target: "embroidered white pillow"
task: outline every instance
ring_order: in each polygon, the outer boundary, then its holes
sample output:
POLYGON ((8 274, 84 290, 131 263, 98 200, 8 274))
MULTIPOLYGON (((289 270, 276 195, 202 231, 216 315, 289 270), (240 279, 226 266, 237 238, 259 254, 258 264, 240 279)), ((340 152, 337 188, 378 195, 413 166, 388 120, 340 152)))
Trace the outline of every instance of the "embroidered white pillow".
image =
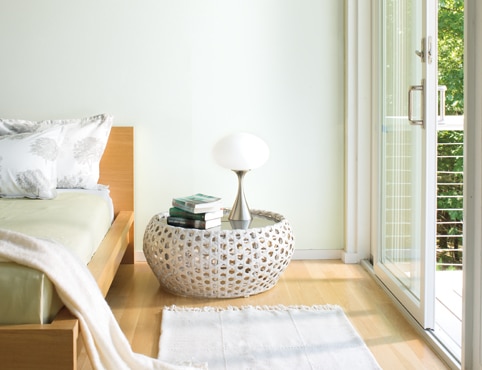
POLYGON ((40 122, 41 127, 49 127, 57 125, 65 126, 65 138, 62 144, 59 156, 57 162, 57 188, 73 188, 94 189, 98 188, 99 170, 100 161, 104 152, 112 126, 112 116, 106 115, 98 115, 92 117, 74 120, 44 121, 40 122))
POLYGON ((37 130, 39 126, 38 122, 34 121, 14 119, 0 119, 0 136, 7 135, 25 133, 33 132, 37 130))
POLYGON ((56 126, 66 126, 65 139, 61 148, 57 163, 57 188, 73 188, 96 189, 99 177, 99 166, 110 132, 112 126, 113 116, 103 114, 94 116, 80 119, 52 120, 36 121, 5 119, 0 119, 0 135, 9 135, 21 132, 31 132, 44 130, 56 126))
POLYGON ((31 133, 16 134, 4 136, 0 136, 0 197, 5 197, 18 198, 23 197, 45 199, 51 199, 56 197, 57 193, 56 189, 57 183, 57 163, 56 161, 60 151, 60 145, 62 144, 64 128, 60 126, 43 131, 31 133))

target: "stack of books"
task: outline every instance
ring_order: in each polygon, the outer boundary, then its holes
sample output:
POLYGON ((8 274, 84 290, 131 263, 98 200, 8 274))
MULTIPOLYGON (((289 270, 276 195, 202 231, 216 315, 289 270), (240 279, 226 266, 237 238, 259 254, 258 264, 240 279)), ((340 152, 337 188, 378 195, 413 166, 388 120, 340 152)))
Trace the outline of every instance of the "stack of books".
POLYGON ((169 210, 169 215, 167 218, 167 222, 169 225, 187 228, 207 229, 221 225, 221 220, 223 215, 222 202, 221 198, 216 197, 199 193, 185 197, 173 198, 172 202, 172 206, 169 210))

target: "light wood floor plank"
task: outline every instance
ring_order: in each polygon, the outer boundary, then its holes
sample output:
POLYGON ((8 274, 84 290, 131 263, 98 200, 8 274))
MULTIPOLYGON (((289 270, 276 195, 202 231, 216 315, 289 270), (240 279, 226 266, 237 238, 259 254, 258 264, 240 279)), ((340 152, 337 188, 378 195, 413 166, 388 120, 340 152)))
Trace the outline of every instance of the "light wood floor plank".
MULTIPOLYGON (((292 261, 276 286, 267 292, 247 298, 225 299, 199 299, 176 296, 161 289, 154 275, 145 263, 137 263, 133 265, 121 265, 107 298, 116 318, 135 351, 153 357, 157 356, 162 314, 162 307, 171 305, 200 307, 208 305, 214 306, 273 305, 299 305, 332 304, 340 305, 383 369, 398 370, 409 369, 449 369, 444 364, 397 310, 395 306, 367 272, 360 265, 344 264, 340 261, 292 261)), ((91 366, 83 350, 79 364, 79 370, 90 370, 91 366)))

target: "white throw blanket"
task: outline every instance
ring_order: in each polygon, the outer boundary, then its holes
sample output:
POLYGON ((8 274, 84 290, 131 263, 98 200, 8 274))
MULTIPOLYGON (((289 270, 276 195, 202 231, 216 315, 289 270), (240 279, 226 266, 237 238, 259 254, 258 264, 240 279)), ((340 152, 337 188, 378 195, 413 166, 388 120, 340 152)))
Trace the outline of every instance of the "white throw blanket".
POLYGON ((121 330, 111 310, 87 267, 83 264, 70 252, 57 243, 38 239, 14 232, 0 229, 0 257, 44 272, 56 287, 59 296, 71 313, 78 318, 86 347, 93 366, 97 369, 115 370, 128 369, 164 369, 169 370, 194 369, 188 365, 182 366, 177 366, 140 354, 133 352, 127 339, 121 330))

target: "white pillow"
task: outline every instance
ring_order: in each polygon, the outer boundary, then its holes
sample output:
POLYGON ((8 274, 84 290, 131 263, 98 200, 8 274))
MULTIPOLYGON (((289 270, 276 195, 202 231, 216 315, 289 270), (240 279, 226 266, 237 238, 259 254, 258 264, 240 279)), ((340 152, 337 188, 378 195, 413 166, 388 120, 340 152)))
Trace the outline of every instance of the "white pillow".
POLYGON ((57 159, 64 136, 64 128, 60 126, 38 132, 0 136, 0 197, 18 198, 23 197, 45 199, 51 199, 56 197, 57 175, 57 159))
POLYGON ((0 136, 7 135, 23 133, 35 132, 38 128, 38 122, 26 120, 10 119, 0 119, 0 136))
POLYGON ((5 135, 14 134, 18 132, 25 132, 40 131, 57 126, 65 126, 66 129, 65 136, 57 162, 57 188, 73 188, 96 189, 99 177, 99 166, 110 132, 112 126, 113 116, 102 114, 86 118, 76 119, 34 121, 6 119, 0 119, 0 135, 5 135))
POLYGON ((89 118, 68 120, 52 121, 44 121, 40 122, 41 128, 50 127, 60 125, 65 127, 65 138, 62 144, 59 156, 57 162, 57 188, 72 188, 95 189, 98 187, 99 169, 100 162, 108 140, 112 125, 113 116, 105 115, 98 115, 89 118))

